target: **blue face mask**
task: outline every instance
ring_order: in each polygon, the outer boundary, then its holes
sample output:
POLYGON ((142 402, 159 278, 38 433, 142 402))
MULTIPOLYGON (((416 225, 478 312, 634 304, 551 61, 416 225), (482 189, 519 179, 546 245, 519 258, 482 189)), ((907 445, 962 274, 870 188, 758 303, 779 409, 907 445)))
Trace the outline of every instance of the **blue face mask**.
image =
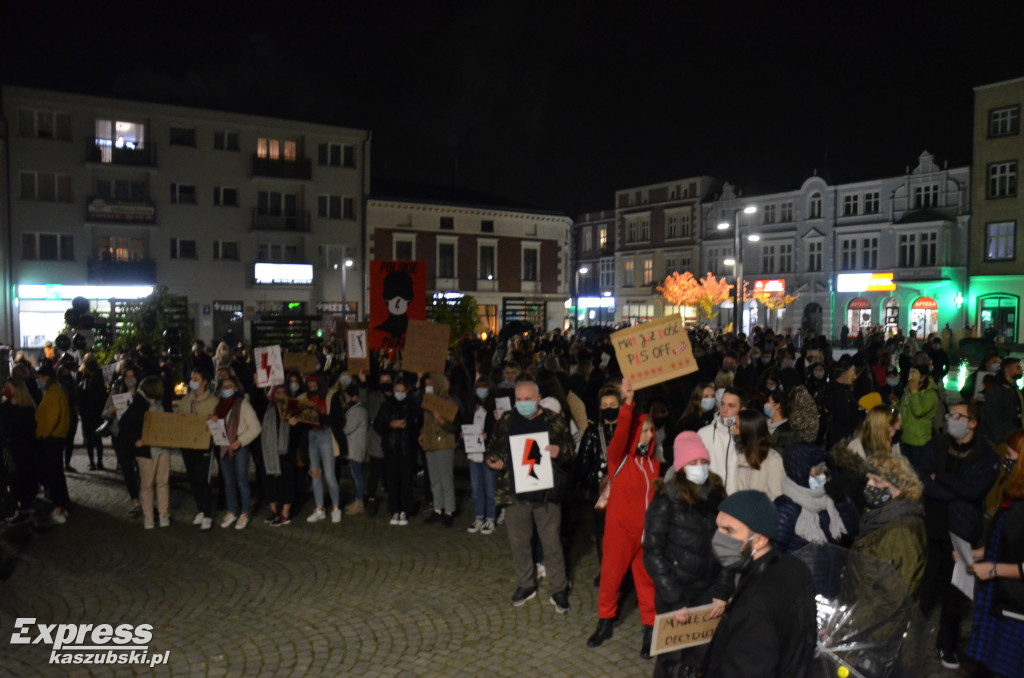
POLYGON ((478 388, 475 392, 478 399, 482 400, 486 399, 489 393, 488 389, 484 388, 478 388))
POLYGON ((517 412, 522 416, 528 418, 532 417, 537 412, 537 402, 530 400, 528 401, 517 401, 515 405, 517 412))
POLYGON ((766 389, 770 392, 774 392, 777 388, 777 384, 775 385, 767 385, 766 383, 766 389))
POLYGON ((774 407, 769 403, 765 403, 763 407, 763 411, 766 418, 771 419, 774 413, 774 407))
POLYGON ((899 378, 897 377, 889 377, 891 378, 887 378, 886 382, 888 386, 893 387, 897 386, 899 383, 899 378))
POLYGON ((701 398, 701 409, 705 412, 709 412, 715 409, 716 403, 716 398, 714 397, 701 398))
POLYGON ((823 489, 825 486, 828 478, 824 475, 820 475, 818 476, 809 476, 808 481, 808 485, 810 490, 816 490, 823 489))
POLYGON ((235 394, 235 389, 223 389, 221 392, 221 397, 225 399, 230 398, 235 394))

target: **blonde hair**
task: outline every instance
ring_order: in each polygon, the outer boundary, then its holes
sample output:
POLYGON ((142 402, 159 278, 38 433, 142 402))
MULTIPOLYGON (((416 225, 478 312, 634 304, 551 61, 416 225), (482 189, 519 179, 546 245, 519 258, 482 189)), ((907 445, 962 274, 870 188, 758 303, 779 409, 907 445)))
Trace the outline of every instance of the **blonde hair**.
POLYGON ((889 427, 899 421, 899 414, 896 408, 884 404, 873 407, 867 414, 858 431, 857 436, 863 446, 866 457, 881 453, 886 454, 890 453, 892 449, 889 427))
POLYGON ((20 378, 16 376, 10 376, 5 382, 13 387, 14 397, 13 401, 15 405, 22 407, 32 407, 33 411, 36 407, 35 402, 29 392, 24 381, 20 378))

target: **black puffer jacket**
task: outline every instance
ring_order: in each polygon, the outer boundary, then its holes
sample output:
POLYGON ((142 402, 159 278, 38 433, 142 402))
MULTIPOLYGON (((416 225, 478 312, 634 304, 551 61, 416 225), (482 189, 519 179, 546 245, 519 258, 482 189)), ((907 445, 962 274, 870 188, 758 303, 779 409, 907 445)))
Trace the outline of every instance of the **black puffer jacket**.
POLYGON ((663 480, 655 480, 655 493, 646 513, 643 543, 644 565, 655 584, 658 613, 709 603, 712 598, 728 600, 732 592, 732 577, 720 567, 711 547, 711 540, 716 528, 715 521, 720 503, 726 496, 720 477, 712 474, 700 489, 698 501, 692 507, 686 504, 680 494, 678 481, 689 482, 683 478, 678 479, 672 468, 663 480))
POLYGON ((581 439, 576 467, 577 476, 575 485, 584 500, 594 502, 599 497, 599 483, 608 474, 607 445, 611 442, 617 422, 603 422, 599 424, 589 420, 587 428, 581 439), (601 434, 603 430, 605 446, 601 444, 601 434))
POLYGON ((400 402, 392 396, 385 400, 372 424, 375 431, 380 435, 382 452, 386 455, 415 455, 418 450, 418 439, 422 418, 422 411, 419 406, 408 397, 400 402), (403 428, 390 428, 390 422, 405 420, 407 425, 403 428))

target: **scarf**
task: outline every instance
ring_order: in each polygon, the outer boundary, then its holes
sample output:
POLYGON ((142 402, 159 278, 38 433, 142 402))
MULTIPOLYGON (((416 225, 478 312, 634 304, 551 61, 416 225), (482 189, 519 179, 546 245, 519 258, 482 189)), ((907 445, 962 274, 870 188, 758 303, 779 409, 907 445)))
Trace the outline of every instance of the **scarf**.
POLYGON ((861 519, 859 525, 859 536, 863 537, 883 527, 890 522, 905 515, 924 515, 924 508, 920 503, 915 501, 894 499, 890 501, 883 506, 866 512, 861 519))
MULTIPOLYGON (((243 399, 237 395, 229 399, 222 399, 218 405, 216 411, 217 417, 226 421, 226 431, 229 442, 232 443, 237 440, 237 435, 240 418, 240 412, 243 399), (223 407, 225 412, 221 414, 223 407)), ((220 446, 220 453, 221 457, 226 456, 232 460, 236 450, 231 449, 230 445, 220 446)))
POLYGON ((819 516, 820 512, 825 511, 829 518, 829 529, 832 542, 837 542, 842 535, 848 533, 846 528, 832 498, 827 495, 824 489, 812 490, 806 487, 799 485, 787 476, 782 482, 782 493, 793 500, 801 509, 796 522, 795 531, 798 536, 809 542, 817 544, 825 544, 828 540, 821 527, 819 516))
POLYGON ((262 452, 266 475, 277 477, 281 475, 280 455, 287 454, 290 430, 290 426, 287 420, 280 420, 275 407, 268 407, 262 423, 262 452))

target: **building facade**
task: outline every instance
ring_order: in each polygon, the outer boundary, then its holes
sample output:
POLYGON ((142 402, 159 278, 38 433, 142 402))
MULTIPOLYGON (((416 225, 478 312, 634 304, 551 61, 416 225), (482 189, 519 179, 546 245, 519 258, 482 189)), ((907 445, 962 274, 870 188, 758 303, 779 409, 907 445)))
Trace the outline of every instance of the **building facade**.
POLYGON ((481 323, 488 332, 496 333, 508 321, 523 320, 546 329, 562 329, 566 313, 565 305, 569 289, 569 246, 572 220, 565 215, 549 212, 372 196, 367 202, 367 237, 364 255, 366 260, 418 260, 426 262, 428 291, 432 294, 453 298, 462 294, 472 295, 477 302, 481 323))
POLYGON ((110 299, 143 296, 155 285, 165 285, 172 294, 187 296, 195 335, 219 342, 227 332, 252 340, 250 325, 287 316, 308 318, 347 306, 351 315, 365 314, 365 284, 353 275, 342 290, 345 260, 361 257, 365 225, 363 210, 370 177, 370 134, 363 130, 172 106, 4 87, 2 111, 6 122, 5 211, 7 289, 5 317, 8 338, 15 346, 36 347, 59 332, 71 297, 85 296, 97 312, 109 311, 110 299))
POLYGON ((1019 164, 1024 156, 1024 139, 1021 135, 1021 106, 1024 101, 1024 77, 1015 80, 976 87, 973 136, 973 175, 971 187, 973 226, 970 238, 970 291, 968 303, 970 321, 978 336, 1000 337, 1006 342, 1020 342, 1024 329, 1020 316, 1020 303, 1024 285, 1024 270, 1016 255, 1022 247, 1021 226, 1024 221, 1024 201, 1018 189, 1019 164))
POLYGON ((569 323, 578 323, 579 327, 590 325, 611 325, 615 320, 615 210, 603 210, 580 215, 574 224, 573 253, 573 283, 578 282, 578 286, 569 302, 568 313, 569 323))

